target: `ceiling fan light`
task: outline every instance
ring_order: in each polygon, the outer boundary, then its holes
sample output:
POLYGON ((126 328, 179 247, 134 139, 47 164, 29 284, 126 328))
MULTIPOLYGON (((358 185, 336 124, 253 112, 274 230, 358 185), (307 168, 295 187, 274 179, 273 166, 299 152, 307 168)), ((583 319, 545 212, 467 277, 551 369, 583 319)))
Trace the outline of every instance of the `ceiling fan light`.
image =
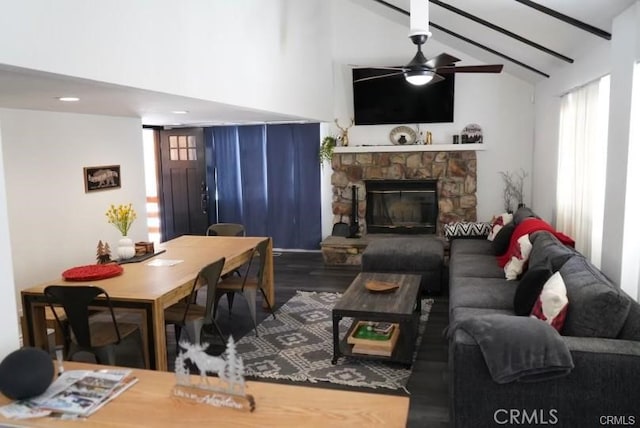
POLYGON ((409 83, 416 86, 420 86, 425 85, 430 82, 433 78, 433 73, 429 71, 425 70, 413 70, 405 72, 405 80, 409 83))

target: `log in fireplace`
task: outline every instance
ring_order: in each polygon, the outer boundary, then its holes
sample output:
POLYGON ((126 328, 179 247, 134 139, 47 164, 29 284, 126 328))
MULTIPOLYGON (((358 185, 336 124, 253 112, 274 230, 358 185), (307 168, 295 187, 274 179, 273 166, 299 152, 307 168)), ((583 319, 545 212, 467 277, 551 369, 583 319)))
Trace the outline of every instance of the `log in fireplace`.
POLYGON ((437 233, 438 207, 437 180, 365 180, 366 196, 366 221, 367 233, 433 234, 437 233))

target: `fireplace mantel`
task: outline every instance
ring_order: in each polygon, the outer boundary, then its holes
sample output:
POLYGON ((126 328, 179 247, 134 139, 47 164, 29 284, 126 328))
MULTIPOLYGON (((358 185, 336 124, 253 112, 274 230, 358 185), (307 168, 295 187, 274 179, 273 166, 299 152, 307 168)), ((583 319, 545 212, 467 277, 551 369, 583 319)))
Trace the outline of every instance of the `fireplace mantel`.
POLYGON ((361 153, 384 152, 411 152, 440 151, 444 152, 451 151, 481 151, 486 150, 486 144, 445 144, 415 145, 381 145, 359 146, 340 146, 334 148, 334 153, 361 153))

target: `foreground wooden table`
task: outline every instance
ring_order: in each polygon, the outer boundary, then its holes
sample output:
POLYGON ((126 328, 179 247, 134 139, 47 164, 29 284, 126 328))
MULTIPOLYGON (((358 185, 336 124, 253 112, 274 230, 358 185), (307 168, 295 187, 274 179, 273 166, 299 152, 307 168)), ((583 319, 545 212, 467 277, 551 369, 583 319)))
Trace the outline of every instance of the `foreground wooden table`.
MULTIPOLYGON (((307 387, 247 381, 247 393, 254 395, 256 406, 255 411, 251 413, 227 408, 220 408, 184 401, 169 395, 176 379, 173 373, 134 369, 132 373, 139 378, 139 382, 85 420, 68 421, 46 418, 23 420, 11 420, 0 417, 0 424, 10 424, 16 426, 45 427, 196 427, 206 426, 229 427, 386 427, 406 427, 409 404, 408 397, 307 387)), ((65 362, 65 370, 103 368, 104 366, 65 362)), ((11 402, 0 394, 0 406, 11 402)))
POLYGON ((254 248, 265 239, 269 239, 264 277, 266 293, 270 302, 275 302, 271 238, 262 237, 183 236, 161 244, 157 250, 167 251, 143 262, 122 265, 124 270, 123 274, 112 278, 87 282, 69 282, 59 278, 21 291, 26 330, 23 334, 25 346, 37 346, 45 349, 48 345, 46 337, 46 326, 44 306, 47 302, 42 292, 46 286, 53 284, 75 285, 92 284, 107 290, 114 307, 140 312, 144 318, 143 333, 149 353, 149 367, 167 371, 167 355, 164 316, 164 309, 177 302, 190 294, 193 281, 202 267, 222 257, 226 258, 223 274, 233 271, 248 261, 254 248), (154 267, 149 262, 162 259, 183 261, 172 266, 154 267))

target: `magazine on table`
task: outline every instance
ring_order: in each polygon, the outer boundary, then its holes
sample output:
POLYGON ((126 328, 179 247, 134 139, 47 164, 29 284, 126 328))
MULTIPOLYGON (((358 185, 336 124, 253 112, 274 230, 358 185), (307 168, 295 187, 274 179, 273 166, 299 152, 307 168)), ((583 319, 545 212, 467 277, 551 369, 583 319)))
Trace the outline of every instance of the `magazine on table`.
POLYGON ((0 408, 0 412, 6 417, 18 419, 43 416, 53 413, 59 413, 78 416, 89 416, 137 382, 137 378, 131 374, 131 370, 107 369, 99 370, 73 370, 62 373, 42 395, 28 400, 19 401, 0 408))

